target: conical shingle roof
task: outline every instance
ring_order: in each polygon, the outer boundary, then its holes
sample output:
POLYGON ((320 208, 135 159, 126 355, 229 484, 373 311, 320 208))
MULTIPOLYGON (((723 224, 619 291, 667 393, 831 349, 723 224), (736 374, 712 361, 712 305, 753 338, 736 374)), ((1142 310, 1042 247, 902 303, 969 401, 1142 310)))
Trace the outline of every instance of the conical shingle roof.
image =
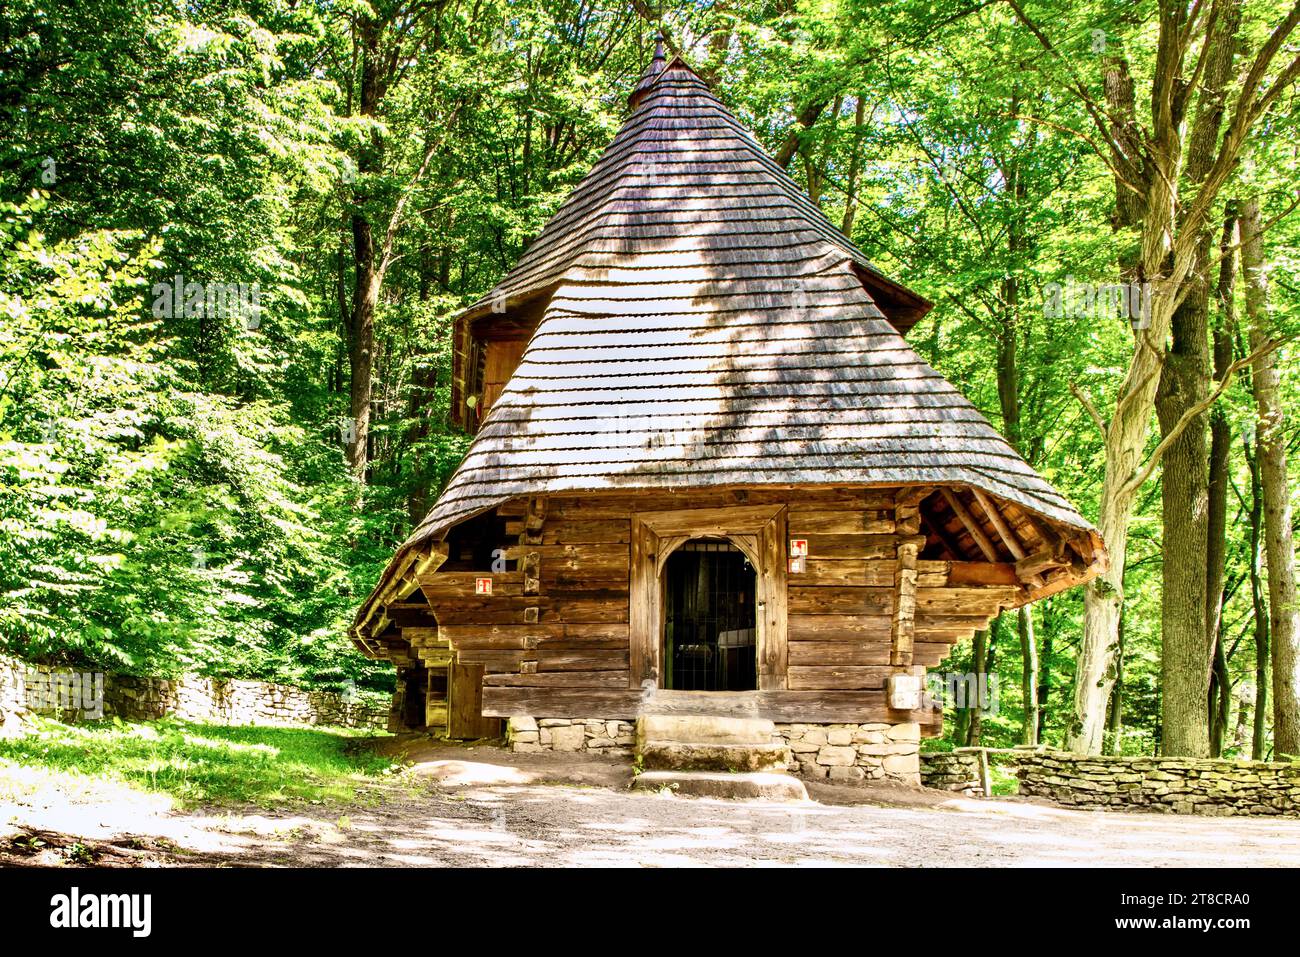
POLYGON ((644 77, 633 94, 634 111, 603 155, 502 282, 466 313, 470 318, 547 293, 551 295, 519 365, 490 411, 460 468, 408 544, 441 534, 455 523, 516 496, 612 489, 654 489, 738 485, 961 484, 979 488, 1067 526, 1088 530, 1089 524, 1008 445, 971 403, 914 352, 877 304, 883 294, 924 309, 926 302, 880 275, 857 248, 834 227, 687 65, 676 59, 644 77))

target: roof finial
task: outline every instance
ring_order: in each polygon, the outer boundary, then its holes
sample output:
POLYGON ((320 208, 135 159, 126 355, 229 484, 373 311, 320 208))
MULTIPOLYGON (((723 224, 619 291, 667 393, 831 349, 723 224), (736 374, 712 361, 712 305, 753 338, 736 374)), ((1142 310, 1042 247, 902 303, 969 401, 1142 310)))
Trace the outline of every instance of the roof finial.
POLYGON ((652 59, 642 74, 638 83, 629 96, 627 101, 631 107, 635 108, 644 97, 654 82, 666 67, 665 36, 662 24, 656 30, 655 50, 652 59))

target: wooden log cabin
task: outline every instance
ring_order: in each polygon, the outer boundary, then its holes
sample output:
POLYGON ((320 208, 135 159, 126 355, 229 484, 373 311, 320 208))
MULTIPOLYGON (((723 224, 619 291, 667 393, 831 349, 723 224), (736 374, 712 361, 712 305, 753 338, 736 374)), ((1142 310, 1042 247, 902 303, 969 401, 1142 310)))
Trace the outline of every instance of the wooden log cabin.
POLYGON ((356 616, 352 634, 361 650, 400 669, 392 725, 469 737, 499 733, 499 719, 514 719, 512 741, 521 748, 627 747, 631 721, 648 714, 767 718, 787 740, 871 742, 909 742, 940 731, 941 713, 924 706, 915 693, 919 677, 995 615, 1086 581, 1104 567, 1105 549, 1094 529, 1011 448, 969 401, 910 348, 904 337, 932 304, 879 272, 821 213, 687 65, 659 51, 630 97, 631 117, 504 280, 456 319, 453 415, 476 438, 430 513, 398 551, 356 616))

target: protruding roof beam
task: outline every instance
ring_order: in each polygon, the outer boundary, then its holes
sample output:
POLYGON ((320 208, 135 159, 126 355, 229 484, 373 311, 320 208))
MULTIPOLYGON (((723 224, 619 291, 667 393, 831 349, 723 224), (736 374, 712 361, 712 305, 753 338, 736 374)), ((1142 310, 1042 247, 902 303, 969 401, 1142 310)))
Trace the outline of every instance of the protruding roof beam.
MULTIPOLYGON (((1017 563, 1026 558, 1026 552, 998 509, 980 489, 972 487, 971 491, 996 531, 1002 541, 1017 563)), ((1044 583, 1036 573, 1026 573, 1025 580, 1034 587, 1040 587, 1044 583)), ((1018 575, 1020 570, 1017 564, 1018 575)))
POLYGON ((941 488, 941 493, 949 507, 959 519, 988 561, 993 562, 999 561, 999 557, 992 543, 966 507, 954 493, 947 488, 941 488))

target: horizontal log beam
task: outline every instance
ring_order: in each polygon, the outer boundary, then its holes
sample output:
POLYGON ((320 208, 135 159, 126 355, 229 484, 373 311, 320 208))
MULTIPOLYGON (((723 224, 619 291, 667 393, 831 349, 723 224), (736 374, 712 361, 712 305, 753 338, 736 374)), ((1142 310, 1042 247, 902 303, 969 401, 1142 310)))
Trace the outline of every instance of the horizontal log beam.
POLYGON ((641 715, 682 715, 761 718, 782 722, 835 723, 918 723, 925 727, 941 726, 942 712, 933 710, 898 711, 889 707, 883 691, 783 691, 699 692, 655 690, 647 694, 637 691, 503 687, 484 687, 483 715, 506 718, 524 714, 540 717, 596 718, 632 720, 641 715))

